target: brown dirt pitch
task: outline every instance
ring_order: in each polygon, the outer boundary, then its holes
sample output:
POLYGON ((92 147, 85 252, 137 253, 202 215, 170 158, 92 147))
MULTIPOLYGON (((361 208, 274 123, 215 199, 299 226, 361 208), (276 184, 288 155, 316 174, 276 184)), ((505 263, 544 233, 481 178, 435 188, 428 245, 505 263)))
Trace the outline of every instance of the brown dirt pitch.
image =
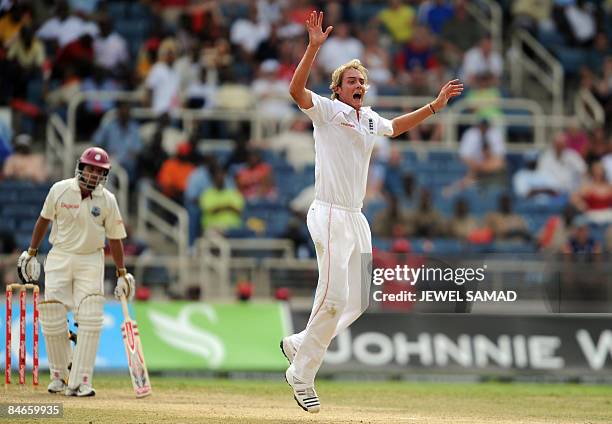
POLYGON ((401 423, 452 424, 461 423, 505 424, 528 423, 582 424, 612 423, 612 387, 564 384, 511 384, 493 383, 477 384, 455 383, 359 382, 321 381, 316 387, 323 402, 320 414, 309 414, 301 410, 294 402, 289 388, 284 381, 277 381, 180 378, 152 378, 153 395, 144 399, 135 399, 128 376, 97 375, 94 383, 98 393, 94 398, 70 398, 46 393, 47 379, 42 379, 40 388, 34 391, 13 386, 7 389, 0 388, 0 403, 31 403, 38 404, 56 402, 63 403, 64 413, 63 419, 16 419, 0 418, 0 422, 23 423, 29 422, 94 424, 101 423, 121 424, 126 423, 227 423, 379 423, 390 424, 401 423))

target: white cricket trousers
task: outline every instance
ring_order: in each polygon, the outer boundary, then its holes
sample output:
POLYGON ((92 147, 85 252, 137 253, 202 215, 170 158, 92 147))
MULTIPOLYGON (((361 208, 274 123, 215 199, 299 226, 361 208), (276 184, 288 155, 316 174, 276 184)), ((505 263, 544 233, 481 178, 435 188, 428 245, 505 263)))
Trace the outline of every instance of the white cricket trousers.
POLYGON ((90 254, 75 254, 55 249, 51 249, 47 256, 45 263, 45 300, 54 300, 62 302, 71 310, 78 306, 83 298, 89 295, 96 294, 104 295, 104 253, 102 249, 90 254))
POLYGON ((330 343, 333 338, 357 319, 368 307, 370 275, 365 275, 370 263, 363 263, 371 257, 371 234, 368 222, 359 209, 347 208, 315 200, 308 211, 307 224, 316 249, 319 277, 312 310, 307 326, 303 331, 290 337, 290 341, 297 349, 292 366, 292 372, 300 379, 307 383, 314 383, 314 379, 330 343))

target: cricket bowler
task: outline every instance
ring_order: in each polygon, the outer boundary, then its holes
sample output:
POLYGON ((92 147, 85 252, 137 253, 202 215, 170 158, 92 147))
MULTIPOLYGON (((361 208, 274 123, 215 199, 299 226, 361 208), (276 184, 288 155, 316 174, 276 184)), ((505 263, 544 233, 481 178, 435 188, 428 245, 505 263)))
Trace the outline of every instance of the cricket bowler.
POLYGON ((45 261, 45 297, 39 308, 42 331, 45 338, 51 377, 48 391, 52 393, 63 393, 67 396, 87 397, 95 395, 92 378, 100 334, 103 324, 104 286, 104 238, 108 238, 111 255, 117 268, 117 284, 114 292, 116 297, 122 295, 131 300, 135 289, 134 277, 125 269, 122 239, 127 236, 115 196, 104 187, 111 165, 107 152, 97 146, 85 150, 77 162, 74 178, 59 181, 51 187, 34 228, 29 249, 19 256, 17 267, 20 278, 27 283, 37 283, 40 273, 40 264, 36 257, 39 246, 51 221, 52 225, 49 241, 53 245, 45 261), (68 336, 67 313, 72 310, 78 327, 78 342, 73 352, 68 336))
POLYGON ((310 42, 290 82, 290 94, 301 110, 311 118, 314 128, 315 152, 315 198, 307 215, 307 225, 316 249, 319 275, 312 311, 305 330, 282 339, 281 349, 291 364, 286 371, 287 382, 292 387, 295 400, 303 410, 313 413, 320 412, 320 401, 314 388, 314 380, 331 340, 360 316, 367 307, 367 301, 361 297, 362 289, 361 260, 362 254, 371 254, 371 232, 367 221, 361 210, 365 194, 369 162, 376 136, 395 137, 407 131, 446 106, 450 99, 461 94, 464 85, 457 80, 446 82, 435 100, 413 112, 388 120, 362 104, 368 88, 368 72, 357 59, 341 66, 332 73, 330 86, 332 93, 331 100, 320 96, 305 88, 317 52, 334 28, 322 29, 323 13, 312 12, 306 22, 310 42))

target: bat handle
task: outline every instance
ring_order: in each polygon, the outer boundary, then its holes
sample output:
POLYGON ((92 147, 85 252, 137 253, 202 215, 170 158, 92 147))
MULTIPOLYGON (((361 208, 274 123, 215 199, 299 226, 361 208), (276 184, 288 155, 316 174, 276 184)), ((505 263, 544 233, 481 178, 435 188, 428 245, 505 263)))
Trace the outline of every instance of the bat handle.
POLYGON ((120 298, 122 306, 123 312, 125 318, 129 318, 130 317, 129 313, 128 304, 126 297, 123 295, 121 295, 120 298))

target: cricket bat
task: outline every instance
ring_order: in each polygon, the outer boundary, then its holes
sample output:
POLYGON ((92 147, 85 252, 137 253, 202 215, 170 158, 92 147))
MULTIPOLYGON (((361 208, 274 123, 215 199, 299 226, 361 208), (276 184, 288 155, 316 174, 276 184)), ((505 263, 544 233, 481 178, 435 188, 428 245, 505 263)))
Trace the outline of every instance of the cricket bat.
POLYGON ((136 398, 146 397, 152 393, 151 385, 142 350, 142 347, 139 335, 137 323, 130 318, 127 301, 125 296, 121 296, 121 300, 124 318, 124 321, 121 327, 122 334, 126 352, 131 380, 136 394, 136 398))

